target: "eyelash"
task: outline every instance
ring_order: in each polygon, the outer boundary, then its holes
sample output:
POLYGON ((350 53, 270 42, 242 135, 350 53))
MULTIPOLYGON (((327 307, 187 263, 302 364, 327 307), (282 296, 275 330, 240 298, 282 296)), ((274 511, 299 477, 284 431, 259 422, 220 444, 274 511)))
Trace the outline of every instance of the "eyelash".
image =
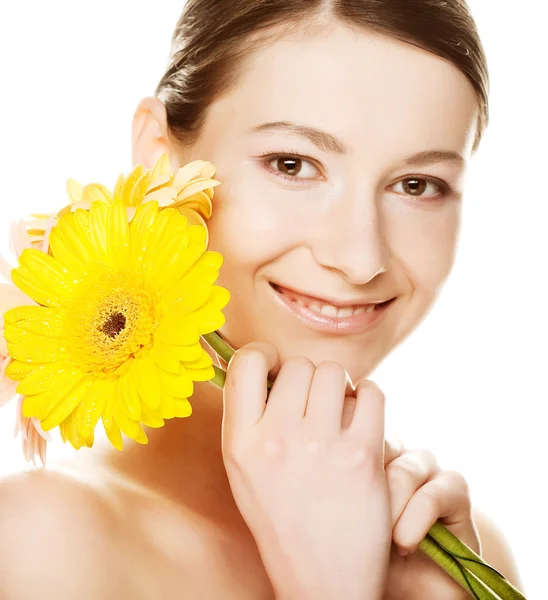
MULTIPOLYGON (((316 162, 312 158, 301 154, 295 151, 280 151, 276 153, 266 152, 260 155, 262 159, 260 162, 269 172, 288 181, 297 182, 299 185, 309 181, 309 179, 293 176, 278 172, 267 165, 275 159, 284 158, 298 158, 314 164, 316 162)), ((422 199, 429 198, 433 199, 444 198, 452 193, 452 188, 445 181, 436 178, 418 175, 408 175, 397 182, 415 179, 422 180, 435 185, 440 189, 440 193, 435 196, 414 196, 411 194, 404 194, 412 198, 422 199)))

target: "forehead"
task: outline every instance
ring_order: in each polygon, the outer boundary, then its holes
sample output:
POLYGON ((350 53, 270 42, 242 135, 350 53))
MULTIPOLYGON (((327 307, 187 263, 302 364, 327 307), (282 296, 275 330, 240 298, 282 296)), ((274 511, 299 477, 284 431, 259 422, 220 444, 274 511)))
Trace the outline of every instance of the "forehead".
POLYGON ((352 154, 373 143, 377 152, 396 146, 402 152, 432 147, 464 151, 472 146, 479 108, 472 85, 461 71, 447 60, 410 44, 366 31, 337 26, 307 39, 300 39, 296 36, 282 38, 251 55, 236 86, 211 106, 210 114, 216 128, 223 127, 235 135, 264 122, 284 120, 319 127, 345 140, 352 154))

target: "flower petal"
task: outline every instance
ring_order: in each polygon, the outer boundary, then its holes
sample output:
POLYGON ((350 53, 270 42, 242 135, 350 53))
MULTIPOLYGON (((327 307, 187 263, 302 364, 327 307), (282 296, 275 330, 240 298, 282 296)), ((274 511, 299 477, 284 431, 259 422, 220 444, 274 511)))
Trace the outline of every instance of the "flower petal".
POLYGON ((80 436, 85 439, 89 438, 92 434, 103 411, 106 403, 109 398, 114 397, 117 389, 117 378, 95 379, 75 411, 75 426, 80 436))
POLYGON ((138 359, 133 360, 129 371, 137 389, 140 397, 144 404, 153 409, 158 408, 161 403, 161 382, 156 365, 152 359, 148 357, 143 357, 138 359))
POLYGON ((154 341, 158 340, 170 344, 186 346, 195 343, 199 340, 199 335, 195 323, 188 317, 182 316, 175 314, 169 314, 163 317, 154 333, 154 341))
POLYGON ((186 398, 192 395, 194 390, 193 382, 185 368, 181 366, 180 374, 175 375, 159 369, 159 371, 162 387, 162 391, 177 398, 186 398))
POLYGON ((41 422, 41 426, 44 431, 48 431, 60 425, 76 408, 82 401, 93 382, 93 379, 89 377, 84 377, 78 383, 49 413, 41 422))
POLYGON ((136 384, 129 372, 127 372, 121 376, 120 376, 118 384, 118 401, 121 401, 126 412, 129 418, 136 421, 139 421, 141 417, 141 401, 136 384))
POLYGON ((118 197, 110 207, 107 219, 107 249, 112 263, 115 268, 122 270, 129 268, 130 254, 130 249, 129 224, 127 218, 126 211, 120 199, 118 197))

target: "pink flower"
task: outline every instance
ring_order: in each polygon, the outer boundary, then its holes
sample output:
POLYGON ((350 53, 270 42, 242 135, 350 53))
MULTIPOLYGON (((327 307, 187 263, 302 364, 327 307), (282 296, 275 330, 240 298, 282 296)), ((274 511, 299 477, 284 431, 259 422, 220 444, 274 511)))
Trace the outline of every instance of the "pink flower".
POLYGON ((47 443, 52 441, 50 434, 42 430, 40 423, 37 418, 28 418, 23 415, 22 408, 24 396, 19 393, 18 397, 17 412, 15 430, 15 436, 22 433, 22 446, 24 457, 27 462, 32 462, 36 467, 36 458, 38 455, 43 465, 45 465, 46 461, 47 443))
MULTIPOLYGON (((36 305, 35 301, 21 291, 13 282, 11 275, 12 266, 0 255, 0 277, 4 278, 8 283, 0 283, 0 408, 15 396, 18 382, 11 380, 5 373, 6 369, 13 359, 9 354, 6 340, 4 336, 4 314, 13 308, 24 305, 36 305)), ((23 437, 23 451, 26 461, 32 461, 36 466, 35 457, 39 456, 43 464, 45 464, 47 442, 52 440, 50 434, 43 431, 37 419, 25 417, 22 412, 23 396, 18 394, 18 400, 15 435, 21 432, 23 437)), ((9 245, 12 252, 17 259, 26 248, 34 248, 44 252, 48 251, 49 234, 54 223, 54 215, 46 215, 45 226, 45 234, 43 239, 33 241, 27 230, 27 226, 23 220, 11 224, 9 245)), ((31 227, 34 222, 28 223, 31 227)))

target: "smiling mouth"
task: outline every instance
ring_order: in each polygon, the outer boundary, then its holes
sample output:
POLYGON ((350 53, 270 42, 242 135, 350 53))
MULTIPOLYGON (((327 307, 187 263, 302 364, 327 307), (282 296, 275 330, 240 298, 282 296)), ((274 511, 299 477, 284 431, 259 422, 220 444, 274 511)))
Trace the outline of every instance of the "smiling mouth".
POLYGON ((334 319, 345 319, 356 315, 373 313, 386 307, 395 300, 395 298, 385 301, 373 302, 365 304, 355 304, 342 306, 330 303, 325 300, 302 294, 274 283, 270 282, 271 287, 279 294, 296 305, 317 314, 334 319))

